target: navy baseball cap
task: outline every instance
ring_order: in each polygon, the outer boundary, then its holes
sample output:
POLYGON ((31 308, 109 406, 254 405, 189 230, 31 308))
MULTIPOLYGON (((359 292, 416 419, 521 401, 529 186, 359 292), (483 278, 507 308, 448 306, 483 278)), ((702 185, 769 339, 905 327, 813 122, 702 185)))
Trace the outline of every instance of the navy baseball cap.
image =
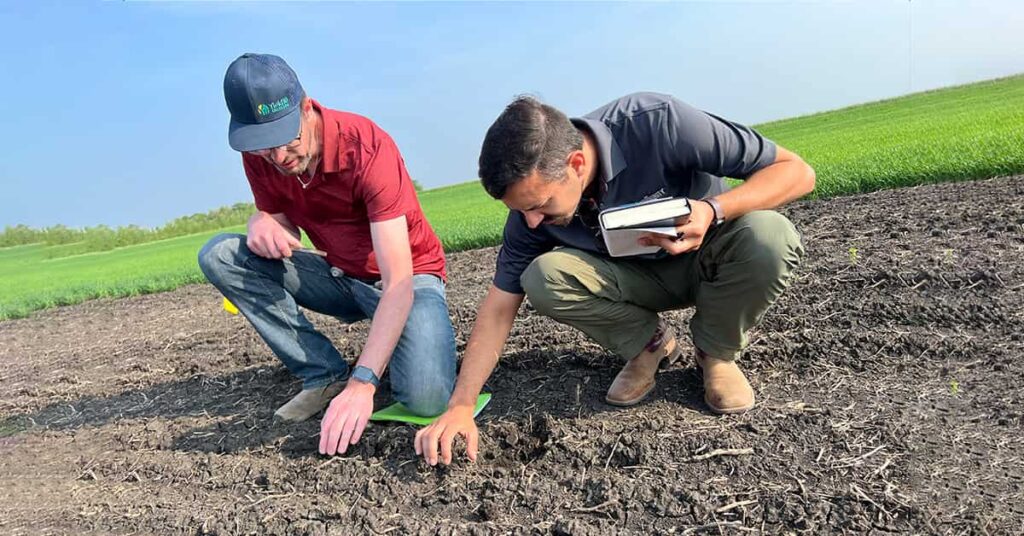
POLYGON ((224 80, 224 95, 231 117, 229 125, 229 144, 235 151, 252 151, 285 145, 297 137, 299 133, 301 116, 300 103, 305 94, 295 73, 282 58, 274 55, 247 53, 234 60, 228 68, 224 80))

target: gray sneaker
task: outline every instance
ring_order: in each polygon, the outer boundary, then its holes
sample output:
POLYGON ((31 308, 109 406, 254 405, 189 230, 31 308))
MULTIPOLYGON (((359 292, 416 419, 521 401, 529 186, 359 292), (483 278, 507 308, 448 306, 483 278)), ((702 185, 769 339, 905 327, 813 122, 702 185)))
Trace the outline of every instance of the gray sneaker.
POLYGON ((346 381, 339 381, 324 386, 302 390, 289 401, 278 409, 274 414, 275 418, 288 422, 302 422, 326 408, 334 397, 342 391, 346 385, 346 381))

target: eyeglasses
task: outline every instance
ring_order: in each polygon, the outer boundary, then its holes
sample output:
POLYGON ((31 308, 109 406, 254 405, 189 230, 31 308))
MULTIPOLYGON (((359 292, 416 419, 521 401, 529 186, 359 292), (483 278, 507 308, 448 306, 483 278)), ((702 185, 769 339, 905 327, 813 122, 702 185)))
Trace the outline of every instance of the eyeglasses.
POLYGON ((280 149, 287 151, 297 149, 301 143, 302 133, 301 122, 300 124, 300 128, 297 136, 289 143, 275 147, 250 151, 247 152, 254 155, 263 157, 269 155, 273 152, 280 149))

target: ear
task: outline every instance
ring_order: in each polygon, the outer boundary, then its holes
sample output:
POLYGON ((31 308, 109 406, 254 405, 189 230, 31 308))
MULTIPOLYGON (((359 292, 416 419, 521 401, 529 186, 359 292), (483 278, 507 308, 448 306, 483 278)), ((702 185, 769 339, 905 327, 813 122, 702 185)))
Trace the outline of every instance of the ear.
POLYGON ((578 175, 583 175, 583 170, 586 165, 586 158, 582 150, 577 150, 569 153, 567 160, 567 165, 575 170, 578 175))
POLYGON ((300 108, 302 112, 307 113, 312 110, 312 101, 308 96, 304 96, 300 103, 300 108))

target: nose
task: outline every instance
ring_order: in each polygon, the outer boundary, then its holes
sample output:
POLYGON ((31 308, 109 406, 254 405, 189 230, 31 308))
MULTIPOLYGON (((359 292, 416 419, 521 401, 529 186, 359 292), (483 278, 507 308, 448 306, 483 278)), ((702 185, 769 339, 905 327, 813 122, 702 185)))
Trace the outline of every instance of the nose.
POLYGON ((279 147, 276 147, 269 150, 270 151, 269 155, 271 159, 274 163, 281 164, 285 161, 287 155, 285 150, 279 147))

